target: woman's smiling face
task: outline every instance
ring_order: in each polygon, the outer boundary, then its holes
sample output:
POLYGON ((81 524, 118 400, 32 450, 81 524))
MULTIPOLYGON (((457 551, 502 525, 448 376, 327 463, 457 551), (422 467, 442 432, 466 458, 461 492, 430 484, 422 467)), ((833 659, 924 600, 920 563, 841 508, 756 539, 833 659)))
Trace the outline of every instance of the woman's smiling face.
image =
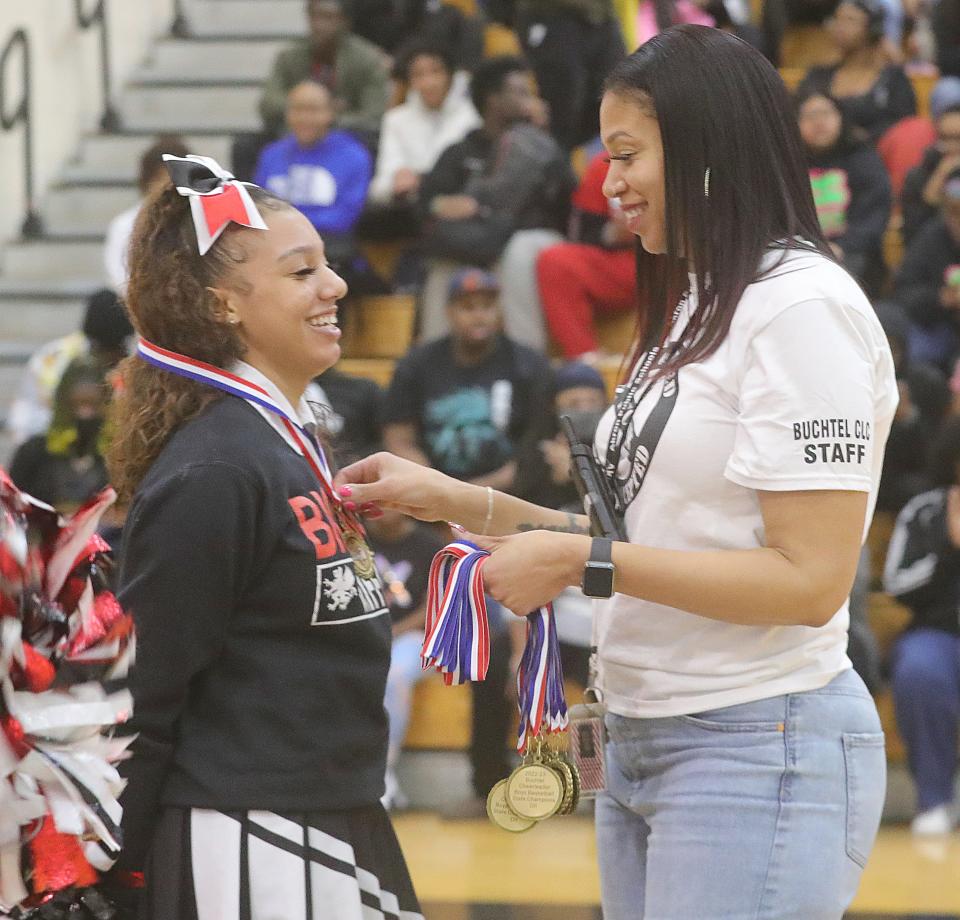
POLYGON ((618 198, 629 230, 638 236, 647 252, 661 254, 667 251, 664 156, 658 120, 639 98, 608 90, 602 100, 600 110, 601 137, 610 157, 610 166, 602 189, 607 198, 618 198))

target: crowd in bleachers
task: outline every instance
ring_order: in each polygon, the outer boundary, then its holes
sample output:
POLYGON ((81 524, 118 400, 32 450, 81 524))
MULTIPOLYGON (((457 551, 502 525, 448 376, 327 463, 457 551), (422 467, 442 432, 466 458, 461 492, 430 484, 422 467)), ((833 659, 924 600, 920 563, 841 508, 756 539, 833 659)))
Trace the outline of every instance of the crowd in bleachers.
MULTIPOLYGON (((352 287, 343 314, 364 311, 364 296, 394 293, 416 297, 416 343, 398 363, 387 389, 332 369, 316 381, 313 398, 341 465, 382 447, 457 476, 558 508, 577 505, 557 413, 571 414, 579 437, 589 441, 610 394, 608 383, 630 342, 605 350, 597 332, 608 316, 641 310, 635 280, 634 242, 616 205, 601 192, 606 166, 598 140, 598 101, 604 75, 631 48, 672 23, 697 22, 732 31, 761 49, 776 66, 805 70, 795 92, 795 113, 821 226, 837 259, 858 279, 874 303, 894 353, 901 398, 887 453, 877 514, 894 524, 884 573, 861 566, 861 607, 854 605, 851 656, 873 690, 889 683, 918 793, 917 833, 949 830, 960 721, 960 40, 960 0, 772 0, 752 5, 736 0, 406 0, 311 0, 305 3, 304 37, 279 53, 262 90, 260 132, 235 138, 233 172, 294 202, 322 234, 329 259, 352 287), (870 633, 865 597, 882 584, 910 610, 910 626, 883 655, 870 633), (377 258, 386 242, 394 257, 377 258)), ((104 259, 113 289, 92 297, 83 330, 48 346, 33 359, 9 420, 18 447, 11 474, 24 489, 67 511, 106 482, 101 449, 110 373, 129 330, 120 308, 125 282, 124 257, 136 212, 120 214, 110 228, 104 259)), ((389 801, 396 807, 405 801, 394 772, 419 671, 417 632, 423 625, 426 567, 443 536, 429 527, 388 514, 369 523, 394 613, 395 648, 387 704, 391 719, 389 801)), ((491 600, 492 662, 488 681, 473 685, 472 793, 459 813, 480 813, 488 790, 508 772, 509 687, 522 640, 491 600)), ((560 601, 568 672, 585 681, 589 615, 575 592, 560 601)), ((166 136, 145 152, 139 180, 144 196, 164 177, 160 153, 186 154, 182 140, 166 136)))

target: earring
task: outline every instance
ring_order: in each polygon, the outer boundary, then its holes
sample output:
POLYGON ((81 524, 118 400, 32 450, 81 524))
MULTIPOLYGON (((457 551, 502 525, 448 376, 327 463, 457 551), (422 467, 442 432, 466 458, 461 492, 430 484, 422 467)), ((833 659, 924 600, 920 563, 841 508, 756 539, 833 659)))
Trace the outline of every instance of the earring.
POLYGON ((710 188, 711 170, 709 166, 705 169, 704 178, 704 197, 709 199, 710 195, 710 188))

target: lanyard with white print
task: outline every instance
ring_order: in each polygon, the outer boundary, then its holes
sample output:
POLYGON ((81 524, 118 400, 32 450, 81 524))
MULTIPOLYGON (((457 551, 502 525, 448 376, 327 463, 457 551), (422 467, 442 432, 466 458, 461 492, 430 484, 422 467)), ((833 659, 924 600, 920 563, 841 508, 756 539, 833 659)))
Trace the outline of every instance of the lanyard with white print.
POLYGON ((242 399, 256 407, 291 447, 305 459, 328 494, 340 508, 351 527, 363 532, 359 524, 346 512, 334 490, 330 468, 320 445, 299 421, 295 421, 296 413, 276 386, 267 378, 247 365, 238 362, 238 370, 253 371, 262 381, 258 383, 243 376, 161 347, 140 338, 137 344, 137 354, 144 360, 154 366, 183 377, 205 384, 242 399))
MULTIPOLYGON (((626 458, 622 456, 624 445, 637 408, 656 383, 648 379, 661 353, 660 345, 650 348, 628 386, 617 387, 613 421, 607 445, 603 468, 612 488, 616 511, 622 516, 640 490, 663 431, 676 404, 679 392, 676 372, 666 379, 661 396, 639 434, 634 457, 626 458)), ((674 329, 690 297, 685 294, 677 304, 669 326, 674 329)), ((670 357, 681 347, 682 335, 670 347, 670 357)))

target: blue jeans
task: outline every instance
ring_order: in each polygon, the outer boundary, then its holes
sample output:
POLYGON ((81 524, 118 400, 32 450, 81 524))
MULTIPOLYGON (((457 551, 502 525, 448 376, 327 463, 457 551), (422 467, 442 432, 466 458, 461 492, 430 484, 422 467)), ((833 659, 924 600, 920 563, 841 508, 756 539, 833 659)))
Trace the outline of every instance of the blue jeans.
POLYGON ((874 704, 858 674, 848 669, 821 690, 785 695, 697 714, 653 719, 632 719, 608 714, 608 791, 597 800, 596 820, 604 920, 838 920, 853 897, 878 829, 885 792, 886 765, 884 739, 874 704))
POLYGON ((916 784, 918 812, 953 802, 960 726, 960 637, 937 629, 921 628, 903 633, 896 644, 892 658, 892 688, 898 727, 905 743, 911 773, 916 784))

